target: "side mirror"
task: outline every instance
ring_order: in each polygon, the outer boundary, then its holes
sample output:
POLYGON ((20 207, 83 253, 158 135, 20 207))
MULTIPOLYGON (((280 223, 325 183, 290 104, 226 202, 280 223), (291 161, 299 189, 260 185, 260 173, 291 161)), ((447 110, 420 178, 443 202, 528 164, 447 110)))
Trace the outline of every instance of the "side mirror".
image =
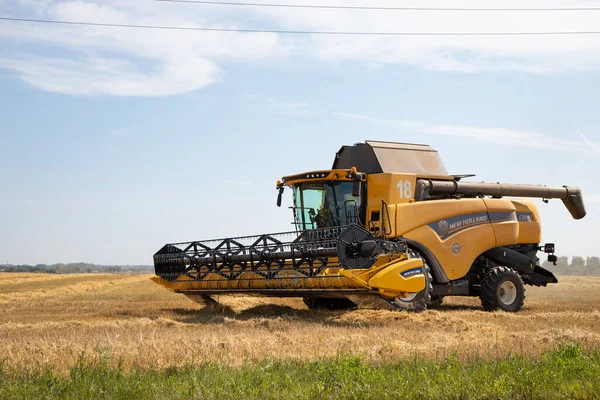
POLYGON ((277 199, 277 207, 281 207, 283 191, 284 191, 284 186, 280 186, 279 189, 279 191, 277 199))
POLYGON ((362 182, 360 181, 354 181, 353 183, 352 196, 357 197, 361 195, 362 189, 362 182))

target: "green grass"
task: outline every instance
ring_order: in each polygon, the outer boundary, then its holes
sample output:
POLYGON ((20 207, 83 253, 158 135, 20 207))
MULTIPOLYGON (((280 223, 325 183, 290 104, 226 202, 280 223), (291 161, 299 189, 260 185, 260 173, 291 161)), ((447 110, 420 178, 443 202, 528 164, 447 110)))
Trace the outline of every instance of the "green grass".
POLYGON ((534 361, 521 356, 510 356, 497 360, 471 360, 465 363, 452 356, 440 362, 412 359, 389 364, 371 365, 356 357, 342 356, 334 359, 311 362, 269 361, 237 367, 227 367, 216 364, 193 365, 183 368, 133 370, 126 373, 119 367, 110 367, 107 359, 90 365, 83 356, 67 375, 56 373, 50 369, 19 370, 0 365, 0 398, 112 399, 364 399, 433 398, 454 399, 473 398, 496 399, 581 399, 600 398, 600 349, 585 349, 573 344, 545 354, 534 361))

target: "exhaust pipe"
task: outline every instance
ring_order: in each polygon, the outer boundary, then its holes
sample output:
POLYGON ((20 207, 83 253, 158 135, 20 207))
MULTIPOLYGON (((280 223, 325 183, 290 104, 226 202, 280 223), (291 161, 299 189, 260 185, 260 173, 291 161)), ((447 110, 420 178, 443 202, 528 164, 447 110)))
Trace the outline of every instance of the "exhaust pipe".
POLYGON ((583 202, 582 193, 579 188, 570 186, 554 187, 534 185, 508 184, 492 183, 483 183, 452 181, 438 181, 419 179, 417 185, 417 192, 415 198, 417 201, 430 199, 432 197, 440 195, 448 195, 481 196, 485 195, 497 197, 510 196, 549 199, 560 198, 574 219, 582 219, 586 214, 585 206, 583 202))

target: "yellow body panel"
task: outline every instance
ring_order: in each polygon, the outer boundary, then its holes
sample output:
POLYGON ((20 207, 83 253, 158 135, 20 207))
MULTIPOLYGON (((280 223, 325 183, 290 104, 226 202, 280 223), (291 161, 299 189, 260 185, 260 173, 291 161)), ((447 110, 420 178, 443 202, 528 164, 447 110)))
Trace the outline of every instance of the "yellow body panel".
POLYGON ((415 293, 419 292, 425 288, 425 277, 423 273, 423 263, 421 259, 410 259, 399 261, 395 260, 390 263, 368 281, 368 286, 379 290, 384 297, 396 297, 404 293, 415 293))
MULTIPOLYGON (((409 203, 401 204, 396 207, 397 213, 397 217, 395 220, 397 236, 402 236, 420 227, 439 221, 448 219, 456 216, 487 212, 487 208, 482 199, 462 199, 460 200, 435 200, 423 202, 409 203)), ((449 225, 449 233, 452 233, 453 227, 449 225)))
POLYGON ((541 221, 537 207, 534 202, 530 201, 516 200, 511 200, 515 208, 517 215, 517 219, 519 222, 519 230, 518 243, 540 243, 542 239, 541 230, 541 221))
POLYGON ((519 224, 516 218, 516 214, 514 205, 510 200, 502 199, 487 199, 481 199, 485 203, 489 215, 497 214, 510 213, 512 214, 509 219, 496 222, 492 219, 491 225, 493 228, 496 239, 494 247, 518 244, 519 228, 519 224))
MULTIPOLYGON (((357 284, 369 289, 378 291, 382 296, 391 298, 410 293, 416 293, 424 289, 425 285, 425 277, 422 270, 423 264, 421 259, 416 259, 397 258, 381 265, 376 264, 372 267, 368 269, 346 269, 340 270, 341 274, 355 282, 357 284)), ((380 261, 384 259, 389 257, 380 257, 380 261)))
MULTIPOLYGON (((382 173, 367 176, 368 195, 367 204, 367 219, 374 212, 381 212, 382 206, 382 201, 385 201, 389 215, 389 221, 395 221, 399 214, 397 207, 403 204, 407 204, 414 201, 414 193, 417 175, 412 174, 382 173)), ((374 227, 381 229, 382 223, 382 218, 385 218, 385 223, 387 230, 386 235, 393 237, 399 235, 395 230, 395 222, 388 226, 388 215, 380 215, 379 221, 372 221, 374 227)))
POLYGON ((399 181, 407 181, 414 185, 411 175, 397 174, 377 174, 369 177, 368 183, 375 182, 369 185, 368 190, 367 226, 380 228, 382 221, 368 222, 372 211, 381 211, 381 201, 386 201, 390 217, 390 227, 385 234, 390 238, 401 237, 418 242, 432 252, 439 262, 450 280, 459 279, 466 275, 475 259, 487 250, 500 246, 514 245, 519 243, 538 244, 541 240, 539 218, 535 205, 531 202, 506 199, 497 199, 477 198, 432 200, 420 202, 399 197, 399 181))
POLYGON ((472 227, 459 233, 443 241, 429 226, 424 226, 416 229, 405 235, 406 238, 423 244, 432 252, 439 262, 450 280, 458 279, 464 277, 469 270, 474 260, 485 251, 495 247, 494 242, 495 242, 493 228, 488 224, 472 227))

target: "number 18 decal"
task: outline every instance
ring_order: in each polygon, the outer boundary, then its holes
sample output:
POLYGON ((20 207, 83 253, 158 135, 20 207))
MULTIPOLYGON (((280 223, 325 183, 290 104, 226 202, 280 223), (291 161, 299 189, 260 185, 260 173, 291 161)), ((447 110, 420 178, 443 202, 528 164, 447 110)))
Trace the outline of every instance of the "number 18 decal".
POLYGON ((411 181, 405 180, 400 180, 397 185, 397 187, 399 190, 399 197, 402 199, 411 199, 413 195, 413 193, 411 181))

